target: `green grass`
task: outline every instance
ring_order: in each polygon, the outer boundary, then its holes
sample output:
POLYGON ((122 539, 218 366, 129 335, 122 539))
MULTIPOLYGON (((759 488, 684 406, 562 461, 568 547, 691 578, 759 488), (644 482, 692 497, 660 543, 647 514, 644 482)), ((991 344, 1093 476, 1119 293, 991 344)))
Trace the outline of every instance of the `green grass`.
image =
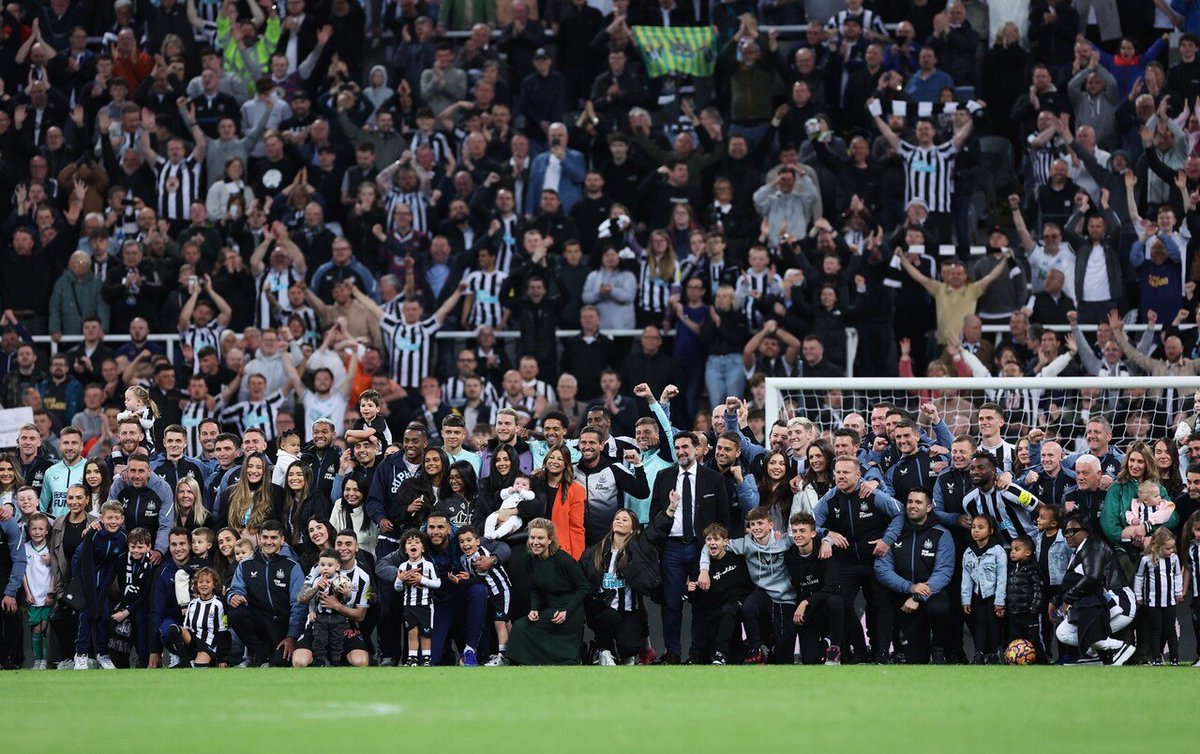
POLYGON ((0 674, 0 698, 5 699, 0 751, 150 751, 173 754, 201 750, 226 752, 325 751, 354 754, 401 750, 467 750, 481 754, 510 751, 603 752, 751 751, 760 752, 810 751, 951 752, 1100 752, 1185 751, 1195 745, 1195 709, 1200 697, 1200 670, 1185 668, 1075 668, 865 667, 840 667, 392 669, 22 672, 0 674))

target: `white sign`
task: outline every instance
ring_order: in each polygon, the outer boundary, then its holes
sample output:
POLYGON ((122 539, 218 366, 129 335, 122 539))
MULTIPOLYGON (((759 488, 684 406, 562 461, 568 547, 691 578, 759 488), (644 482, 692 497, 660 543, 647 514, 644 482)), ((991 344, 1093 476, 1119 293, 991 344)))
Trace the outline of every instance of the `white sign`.
POLYGON ((0 409, 0 448, 16 448, 20 427, 33 422, 33 410, 27 407, 8 409, 0 409))

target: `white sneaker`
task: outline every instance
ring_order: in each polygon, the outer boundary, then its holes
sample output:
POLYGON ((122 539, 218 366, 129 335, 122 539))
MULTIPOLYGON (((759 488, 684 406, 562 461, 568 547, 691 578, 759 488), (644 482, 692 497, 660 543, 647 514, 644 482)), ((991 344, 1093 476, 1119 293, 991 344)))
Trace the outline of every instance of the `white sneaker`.
POLYGON ((73 658, 66 658, 55 664, 55 669, 60 670, 69 670, 74 668, 74 662, 73 658))
POLYGON ((46 660, 35 660, 32 669, 36 671, 42 671, 47 670, 47 664, 46 660))
POLYGON ((598 654, 598 664, 602 666, 615 666, 617 664, 613 655, 610 650, 601 650, 598 654))
POLYGON ((622 664, 626 666, 635 666, 638 664, 638 660, 636 656, 625 659, 622 664))
POLYGON ((1122 647, 1115 651, 1108 666, 1122 666, 1136 653, 1136 648, 1133 644, 1126 643, 1122 647))
POLYGON ((1192 666, 1193 667, 1200 668, 1200 658, 1198 658, 1192 666))
POLYGON ((97 655, 96 661, 100 669, 111 670, 117 668, 108 655, 97 655))
POLYGON ((500 667, 509 665, 506 655, 502 653, 498 653, 494 655, 485 663, 485 667, 500 667))
POLYGON ((76 654, 74 658, 74 670, 88 670, 89 668, 88 656, 83 654, 76 654))

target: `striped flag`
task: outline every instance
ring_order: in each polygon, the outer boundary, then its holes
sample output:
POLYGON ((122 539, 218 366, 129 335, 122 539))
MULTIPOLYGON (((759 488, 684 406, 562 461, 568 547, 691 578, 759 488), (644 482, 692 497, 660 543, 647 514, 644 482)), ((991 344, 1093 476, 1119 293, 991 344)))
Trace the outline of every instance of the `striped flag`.
POLYGON ((632 30, 636 44, 641 51, 649 77, 656 78, 671 73, 678 73, 704 77, 713 75, 716 54, 716 32, 714 27, 672 27, 634 26, 632 30))

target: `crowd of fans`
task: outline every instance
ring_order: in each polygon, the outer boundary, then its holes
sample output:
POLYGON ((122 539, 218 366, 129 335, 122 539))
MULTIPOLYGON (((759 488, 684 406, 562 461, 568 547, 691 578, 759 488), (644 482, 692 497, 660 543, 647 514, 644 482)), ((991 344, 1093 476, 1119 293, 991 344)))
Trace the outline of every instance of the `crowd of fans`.
POLYGON ((1181 391, 928 391, 885 399, 829 391, 788 400, 788 417, 765 426, 766 377, 1195 375, 1200 368, 1192 234, 1200 185, 1200 8, 1193 2, 906 0, 723 0, 374 0, 115 0, 24 0, 0 11, 0 195, 10 196, 0 255, 0 407, 33 409, 13 454, 0 458, 0 575, 6 575, 0 665, 46 667, 153 665, 650 662, 648 602, 661 604, 663 662, 995 661, 1011 638, 1031 642, 1040 661, 1178 661, 1175 607, 1188 601, 1200 627, 1197 409, 1181 391), (647 76, 633 27, 712 27, 714 75, 647 76), (1124 332, 1132 321, 1151 326, 1135 344, 1124 332), (867 603, 865 636, 854 605, 860 588, 867 603))

